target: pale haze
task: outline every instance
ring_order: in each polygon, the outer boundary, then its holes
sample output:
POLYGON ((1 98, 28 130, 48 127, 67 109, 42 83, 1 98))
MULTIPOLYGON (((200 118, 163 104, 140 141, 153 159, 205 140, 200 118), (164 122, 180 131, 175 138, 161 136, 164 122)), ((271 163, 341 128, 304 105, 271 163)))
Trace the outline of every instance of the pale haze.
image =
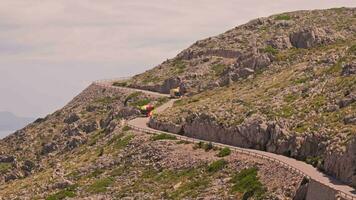
POLYGON ((87 86, 94 80, 127 76, 142 72, 173 56, 197 40, 218 34, 257 17, 263 17, 282 12, 297 10, 330 8, 335 7, 356 7, 356 0, 227 0, 223 1, 209 0, 158 0, 144 1, 132 0, 128 1, 118 0, 95 1, 83 0, 45 0, 1 0, 0 11, 0 111, 9 111, 20 116, 35 117, 41 117, 61 107, 87 86))

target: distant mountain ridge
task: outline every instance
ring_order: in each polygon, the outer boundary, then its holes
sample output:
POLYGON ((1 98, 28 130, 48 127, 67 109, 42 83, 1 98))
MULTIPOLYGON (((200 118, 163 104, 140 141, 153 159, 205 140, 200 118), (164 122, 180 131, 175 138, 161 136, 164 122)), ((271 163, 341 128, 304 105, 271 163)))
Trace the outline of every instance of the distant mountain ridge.
POLYGON ((0 131, 15 130, 22 128, 31 122, 35 120, 34 119, 29 117, 20 117, 10 112, 5 111, 1 111, 0 114, 0 131))

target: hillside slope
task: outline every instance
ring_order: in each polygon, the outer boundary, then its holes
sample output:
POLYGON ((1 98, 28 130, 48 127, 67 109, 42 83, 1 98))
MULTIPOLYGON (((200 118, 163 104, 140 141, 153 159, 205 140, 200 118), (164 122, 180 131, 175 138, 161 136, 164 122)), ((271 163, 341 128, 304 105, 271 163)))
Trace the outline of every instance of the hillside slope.
POLYGON ((244 147, 260 149, 301 159, 351 185, 356 186, 356 77, 356 8, 338 8, 337 9, 291 12, 254 20, 220 35, 197 42, 174 58, 142 74, 136 76, 128 81, 115 83, 115 85, 125 85, 167 93, 171 88, 180 87, 187 95, 177 102, 173 108, 153 118, 150 123, 150 127, 190 136, 244 147))
POLYGON ((291 199, 295 196, 303 178, 290 172, 286 169, 282 168, 276 163, 231 152, 227 149, 222 150, 206 144, 195 145, 162 135, 155 136, 131 130, 123 124, 127 120, 140 115, 136 106, 150 101, 157 106, 167 100, 160 96, 148 95, 141 92, 120 88, 112 88, 97 84, 93 84, 71 101, 68 105, 43 119, 39 119, 34 123, 10 136, 0 141, 0 199, 42 199, 53 200, 69 198, 74 199, 169 199, 189 199, 193 198, 216 199, 241 199, 248 196, 261 199, 291 199), (283 182, 287 177, 288 183, 283 182))

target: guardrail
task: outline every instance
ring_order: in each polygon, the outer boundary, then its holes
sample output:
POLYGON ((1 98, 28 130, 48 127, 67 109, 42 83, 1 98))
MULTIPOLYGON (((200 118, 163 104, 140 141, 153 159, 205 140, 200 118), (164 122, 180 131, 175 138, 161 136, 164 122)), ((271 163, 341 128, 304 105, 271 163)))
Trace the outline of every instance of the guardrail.
POLYGON ((144 132, 150 134, 168 134, 176 137, 177 139, 185 141, 194 143, 205 142, 209 142, 213 144, 213 145, 221 148, 228 147, 237 152, 250 156, 255 156, 255 157, 267 160, 274 162, 291 171, 309 179, 311 179, 318 183, 327 187, 333 190, 337 193, 335 197, 336 199, 343 198, 346 200, 356 200, 356 196, 348 194, 342 191, 334 189, 329 186, 314 179, 313 179, 305 173, 298 169, 292 166, 285 162, 272 157, 257 153, 257 152, 250 151, 247 149, 242 148, 224 144, 198 139, 188 137, 163 131, 149 129, 147 128, 141 128, 127 123, 128 126, 134 130, 144 132))

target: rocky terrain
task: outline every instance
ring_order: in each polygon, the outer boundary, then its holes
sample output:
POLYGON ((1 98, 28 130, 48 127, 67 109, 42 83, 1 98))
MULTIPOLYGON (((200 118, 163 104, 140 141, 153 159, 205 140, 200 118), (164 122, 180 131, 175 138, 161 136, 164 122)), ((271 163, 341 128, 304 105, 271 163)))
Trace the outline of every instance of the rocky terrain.
POLYGON ((275 163, 238 154, 227 149, 220 149, 208 144, 191 144, 163 135, 150 135, 132 130, 123 123, 130 119, 141 115, 136 106, 144 103, 151 102, 156 105, 162 104, 168 99, 133 91, 104 87, 96 84, 92 84, 62 109, 42 119, 38 119, 32 124, 0 141, 0 199, 45 199, 49 200, 66 199, 187 199, 195 198, 212 199, 240 199, 248 197, 256 199, 291 199, 297 194, 302 182, 303 177, 292 173, 275 163), (288 177, 288 183, 283 182, 288 177))
POLYGON ((164 113, 155 116, 150 122, 151 127, 194 137, 238 146, 258 149, 294 157, 312 164, 320 169, 344 182, 356 187, 356 69, 356 8, 338 8, 328 10, 300 11, 280 14, 254 20, 226 32, 220 35, 199 41, 172 59, 164 62, 160 65, 127 81, 114 83, 117 85, 125 85, 167 93, 172 88, 179 87, 186 93, 185 97, 176 102, 175 106, 164 113))

